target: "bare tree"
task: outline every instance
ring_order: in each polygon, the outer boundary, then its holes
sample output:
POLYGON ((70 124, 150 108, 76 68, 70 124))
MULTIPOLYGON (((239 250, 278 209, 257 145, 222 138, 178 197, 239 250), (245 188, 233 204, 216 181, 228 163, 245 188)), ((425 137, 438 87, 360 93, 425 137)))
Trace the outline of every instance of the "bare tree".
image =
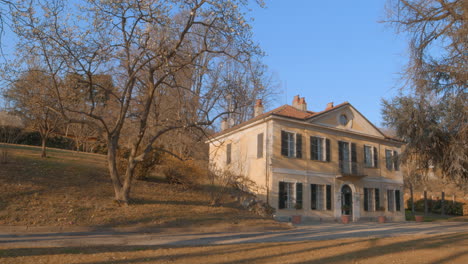
POLYGON ((410 55, 409 62, 403 75, 407 90, 391 100, 383 100, 384 109, 383 114, 387 125, 396 128, 398 136, 407 141, 406 157, 416 158, 420 168, 428 168, 429 163, 441 169, 444 177, 459 182, 460 186, 467 183, 468 175, 468 101, 466 90, 468 83, 468 72, 467 68, 468 56, 466 52, 468 43, 468 11, 466 1, 460 0, 388 0, 387 22, 396 27, 398 32, 409 36, 409 45, 410 55))
POLYGON ((5 96, 9 101, 13 103, 13 108, 15 112, 22 117, 26 124, 26 126, 35 131, 39 132, 41 139, 41 146, 42 148, 41 157, 46 158, 46 148, 47 140, 60 124, 61 116, 50 109, 56 104, 56 101, 50 93, 50 88, 52 84, 51 78, 38 69, 32 69, 25 73, 15 82, 11 86, 7 91, 5 96))
POLYGON ((51 1, 39 1, 24 12, 15 17, 16 32, 20 39, 20 47, 24 57, 33 57, 47 69, 53 80, 53 98, 59 102, 53 109, 69 122, 84 123, 98 127, 104 133, 108 147, 107 157, 109 173, 114 187, 115 201, 128 205, 135 166, 156 147, 155 142, 170 130, 203 129, 224 113, 216 111, 217 102, 226 93, 218 87, 211 87, 199 78, 201 72, 211 72, 217 61, 231 59, 241 62, 248 62, 254 56, 260 53, 258 47, 252 42, 250 27, 244 14, 247 2, 240 0, 207 1, 203 0, 167 1, 146 0, 142 1, 99 1, 95 0, 81 1, 78 8, 68 6, 66 1, 55 0, 51 1), (163 95, 169 91, 177 92, 178 115, 173 119, 163 118, 160 112, 163 95), (125 173, 118 173, 116 152, 126 128, 130 131, 126 137, 130 150, 125 173), (65 89, 60 81, 68 74, 83 76, 83 84, 73 90, 65 89), (94 80, 96 75, 112 76, 113 87, 102 86, 94 80), (178 75, 187 75, 187 81, 179 81, 178 75), (201 65, 202 58, 210 59, 201 65), (77 118, 72 115, 79 115, 86 118, 77 118))

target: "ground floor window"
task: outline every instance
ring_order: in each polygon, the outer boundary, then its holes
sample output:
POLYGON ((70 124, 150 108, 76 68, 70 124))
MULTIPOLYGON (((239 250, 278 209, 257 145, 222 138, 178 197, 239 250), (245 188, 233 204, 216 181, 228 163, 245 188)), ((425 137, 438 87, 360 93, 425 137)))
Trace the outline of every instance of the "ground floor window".
POLYGON ((279 209, 302 209, 302 183, 286 182, 279 182, 279 209))
POLYGON ((332 207, 331 202, 331 196, 332 198, 331 189, 331 185, 312 184, 310 185, 311 189, 311 210, 331 210, 332 207))
POLYGON ((379 210, 380 206, 380 190, 377 188, 364 188, 364 210, 367 211, 375 211, 379 210))

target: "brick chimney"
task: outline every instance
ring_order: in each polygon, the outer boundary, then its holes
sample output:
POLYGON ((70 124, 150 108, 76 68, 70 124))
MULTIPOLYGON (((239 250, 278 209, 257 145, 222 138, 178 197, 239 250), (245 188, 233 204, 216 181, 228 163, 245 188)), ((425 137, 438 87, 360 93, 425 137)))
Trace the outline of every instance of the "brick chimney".
POLYGON ((263 114, 264 110, 263 103, 262 104, 262 99, 258 99, 257 98, 256 103, 254 107, 254 117, 255 117, 259 115, 263 114))
POLYGON ((299 110, 303 111, 307 111, 307 104, 305 100, 305 97, 302 97, 302 99, 299 95, 295 95, 292 104, 292 106, 299 110))
POLYGON ((229 128, 229 124, 228 123, 227 118, 223 118, 221 122, 221 131, 223 131, 229 128))
POLYGON ((329 102, 327 105, 326 109, 324 110, 328 110, 334 107, 334 103, 333 102, 329 102))

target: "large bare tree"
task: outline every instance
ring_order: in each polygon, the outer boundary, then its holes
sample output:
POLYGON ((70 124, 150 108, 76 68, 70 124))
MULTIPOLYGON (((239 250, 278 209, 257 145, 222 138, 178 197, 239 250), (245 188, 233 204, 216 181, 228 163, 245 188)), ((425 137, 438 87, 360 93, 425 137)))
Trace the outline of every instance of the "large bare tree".
POLYGON ((46 69, 54 81, 52 88, 58 107, 49 107, 69 122, 88 124, 99 128, 105 136, 108 147, 107 157, 109 173, 114 187, 115 201, 128 205, 135 167, 156 147, 155 142, 171 130, 203 129, 224 113, 217 111, 217 102, 227 93, 218 86, 209 85, 203 78, 205 73, 215 70, 221 61, 233 60, 240 63, 246 63, 261 52, 251 39, 251 31, 245 14, 247 1, 241 0, 208 1, 204 0, 146 0, 138 1, 116 0, 97 0, 79 1, 80 6, 73 6, 68 1, 55 0, 51 1, 36 1, 26 12, 18 13, 14 20, 20 41, 18 48, 23 58, 32 58, 46 69), (116 156, 123 134, 130 149, 125 173, 119 174, 116 156), (177 113, 168 118, 161 114, 161 106, 167 93, 178 94, 171 103, 177 106, 177 113), (63 83, 64 78, 71 75, 80 76, 80 85, 72 87, 63 83), (112 86, 103 85, 96 81, 98 75, 112 76, 112 86))
POLYGON ((406 89, 398 96, 390 100, 384 100, 384 118, 387 124, 396 128, 399 136, 407 141, 406 157, 415 160, 418 168, 427 168, 431 164, 441 169, 445 177, 458 181, 463 185, 468 178, 468 99, 466 89, 468 82, 468 15, 468 6, 465 0, 388 0, 387 22, 394 26, 398 32, 408 36, 410 56, 408 64, 403 75, 406 89))

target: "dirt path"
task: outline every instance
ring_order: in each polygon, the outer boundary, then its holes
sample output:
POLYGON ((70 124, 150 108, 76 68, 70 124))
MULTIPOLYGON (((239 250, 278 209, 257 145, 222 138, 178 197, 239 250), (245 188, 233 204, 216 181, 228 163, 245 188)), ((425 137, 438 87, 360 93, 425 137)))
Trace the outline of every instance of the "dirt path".
POLYGON ((30 232, 26 231, 14 232, 8 232, 6 227, 0 228, 0 247, 74 247, 78 246, 111 245, 169 246, 197 246, 251 243, 284 242, 310 241, 349 238, 375 238, 414 235, 437 235, 459 233, 468 233, 468 223, 458 222, 430 223, 416 223, 388 223, 384 224, 370 223, 359 223, 346 225, 333 223, 327 223, 303 225, 291 230, 256 232, 208 232, 193 233, 167 232, 147 233, 128 231, 105 231, 45 232, 30 232))

